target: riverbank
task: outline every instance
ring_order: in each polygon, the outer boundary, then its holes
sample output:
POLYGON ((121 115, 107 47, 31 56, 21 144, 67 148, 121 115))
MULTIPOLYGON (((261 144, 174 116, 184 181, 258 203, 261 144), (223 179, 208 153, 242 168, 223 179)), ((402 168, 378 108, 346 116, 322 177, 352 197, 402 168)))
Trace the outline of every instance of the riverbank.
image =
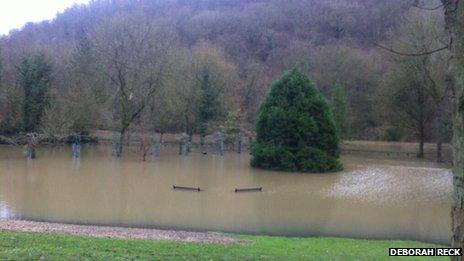
MULTIPOLYGON (((151 260, 391 260, 388 256, 388 247, 439 247, 435 245, 409 241, 381 241, 334 238, 294 238, 259 236, 230 236, 237 240, 249 242, 245 244, 226 244, 181 242, 171 241, 139 240, 87 237, 52 233, 33 233, 5 231, 0 229, 0 259, 5 260, 151 260)), ((428 260, 423 257, 412 257, 408 260, 428 260)), ((433 258, 433 260, 449 260, 445 258, 433 258)))

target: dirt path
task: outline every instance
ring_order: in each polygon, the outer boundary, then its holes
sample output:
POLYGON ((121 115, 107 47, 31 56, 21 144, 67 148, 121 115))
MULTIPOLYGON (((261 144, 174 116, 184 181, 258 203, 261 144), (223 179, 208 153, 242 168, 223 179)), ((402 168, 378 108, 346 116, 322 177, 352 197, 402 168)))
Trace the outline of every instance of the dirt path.
POLYGON ((0 219, 0 230, 23 232, 44 233, 54 233, 71 235, 86 236, 105 238, 132 239, 155 240, 161 240, 185 242, 210 243, 217 244, 236 244, 247 243, 247 241, 233 238, 219 233, 209 232, 194 232, 171 230, 145 229, 114 227, 93 226, 79 225, 73 225, 54 223, 13 220, 0 219))

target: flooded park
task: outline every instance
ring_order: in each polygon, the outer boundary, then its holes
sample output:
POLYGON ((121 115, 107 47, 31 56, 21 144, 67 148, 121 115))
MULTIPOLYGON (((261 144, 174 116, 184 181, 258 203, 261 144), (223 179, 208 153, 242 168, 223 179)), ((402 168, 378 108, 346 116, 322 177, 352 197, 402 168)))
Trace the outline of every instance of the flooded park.
POLYGON ((33 160, 26 159, 21 148, 0 145, 0 218, 79 224, 226 232, 289 236, 330 236, 372 239, 399 239, 448 244, 451 236, 450 225, 450 213, 452 186, 452 172, 444 165, 412 159, 388 159, 371 155, 341 155, 344 171, 336 173, 310 174, 276 172, 251 168, 249 164, 250 158, 248 154, 226 153, 222 156, 214 154, 203 155, 199 150, 188 156, 178 155, 177 148, 163 147, 160 156, 143 162, 136 148, 127 148, 122 158, 112 157, 110 145, 82 146, 80 158, 72 158, 72 147, 62 146, 42 146, 37 150, 38 158, 33 160), (262 191, 236 193, 235 189, 261 187, 262 191), (176 190, 172 186, 200 187, 200 191, 176 190))
POLYGON ((0 96, 0 260, 383 260, 396 255, 449 255, 453 261, 463 259, 464 232, 464 0, 389 0, 286 1, 274 0, 91 0, 25 1, 0 1, 0 96))

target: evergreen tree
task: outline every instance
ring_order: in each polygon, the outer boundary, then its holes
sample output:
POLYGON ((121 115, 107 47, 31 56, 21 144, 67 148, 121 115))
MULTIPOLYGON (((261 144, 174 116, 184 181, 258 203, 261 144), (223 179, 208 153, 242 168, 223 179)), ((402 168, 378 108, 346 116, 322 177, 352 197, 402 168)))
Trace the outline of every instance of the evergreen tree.
POLYGON ((253 148, 253 157, 250 163, 253 167, 276 170, 310 172, 316 173, 337 171, 343 169, 338 160, 340 152, 338 144, 339 140, 331 111, 324 97, 314 86, 308 77, 297 69, 285 73, 278 81, 273 84, 266 100, 261 105, 256 125, 257 136, 253 148))
POLYGON ((201 99, 199 110, 198 123, 200 136, 202 137, 202 144, 204 141, 204 137, 206 136, 208 123, 216 118, 219 112, 221 106, 218 98, 219 94, 217 90, 213 85, 210 79, 209 73, 205 70, 200 77, 201 99))
POLYGON ((23 129, 28 132, 33 131, 37 131, 40 126, 42 117, 46 108, 50 103, 50 93, 49 95, 51 79, 51 67, 46 60, 44 54, 37 54, 29 58, 23 58, 18 69, 19 81, 24 93, 23 104, 22 102, 23 112, 23 129))
POLYGON ((332 102, 334 118, 337 128, 340 134, 341 138, 349 138, 351 130, 350 111, 350 106, 347 97, 346 89, 342 85, 336 84, 332 89, 332 102))
POLYGON ((226 139, 226 143, 230 143, 229 144, 233 143, 237 136, 242 132, 243 128, 240 118, 239 111, 237 110, 229 112, 225 121, 221 127, 221 129, 226 139))

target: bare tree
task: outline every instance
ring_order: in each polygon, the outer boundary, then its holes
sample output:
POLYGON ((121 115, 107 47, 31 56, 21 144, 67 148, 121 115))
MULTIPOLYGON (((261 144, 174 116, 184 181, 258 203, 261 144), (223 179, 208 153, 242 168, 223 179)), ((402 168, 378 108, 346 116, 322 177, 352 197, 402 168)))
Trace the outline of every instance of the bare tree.
POLYGON ((152 97, 163 87, 163 78, 168 71, 168 59, 170 51, 169 42, 169 36, 166 32, 150 23, 145 19, 133 19, 124 15, 119 15, 105 23, 93 33, 93 46, 103 68, 105 75, 110 79, 111 87, 114 91, 113 99, 117 105, 115 117, 118 119, 119 139, 117 143, 117 150, 116 155, 120 156, 126 133, 131 124, 138 118, 152 100, 152 97))
POLYGON ((206 133, 212 125, 217 126, 217 121, 224 119, 228 110, 236 103, 233 92, 236 88, 238 77, 235 66, 229 62, 218 48, 210 43, 206 42, 199 42, 192 51, 185 50, 178 52, 176 60, 176 78, 168 81, 173 81, 172 86, 167 92, 167 96, 175 97, 175 100, 170 101, 171 105, 175 105, 171 111, 172 115, 176 115, 183 123, 183 131, 189 135, 191 139, 196 130, 200 133, 203 141, 206 133))
MULTIPOLYGON (((424 158, 424 142, 433 135, 437 142, 437 160, 441 160, 441 144, 444 139, 444 135, 446 112, 447 90, 444 77, 447 58, 450 54, 445 50, 430 54, 418 56, 403 56, 393 55, 389 73, 387 73, 384 82, 382 96, 388 98, 382 102, 384 106, 389 106, 385 112, 392 113, 390 122, 399 121, 399 125, 405 126, 415 133, 420 143, 418 157, 424 158)), ((436 48, 446 42, 447 36, 443 28, 442 16, 438 13, 425 13, 419 10, 411 10, 408 14, 407 22, 394 33, 394 49, 404 52, 415 53, 425 52, 436 48)))

